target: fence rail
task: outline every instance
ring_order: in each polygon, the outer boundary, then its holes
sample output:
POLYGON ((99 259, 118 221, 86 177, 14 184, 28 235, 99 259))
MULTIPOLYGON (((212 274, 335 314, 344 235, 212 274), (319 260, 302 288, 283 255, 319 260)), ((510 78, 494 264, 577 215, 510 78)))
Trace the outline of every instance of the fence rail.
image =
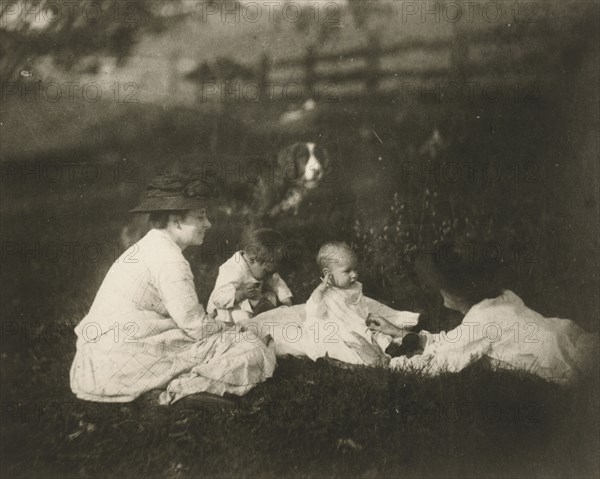
POLYGON ((383 44, 377 34, 371 35, 365 45, 333 52, 319 53, 314 45, 309 46, 303 56, 272 61, 266 54, 262 56, 255 70, 255 82, 261 95, 268 90, 269 85, 282 78, 302 86, 303 100, 313 97, 320 84, 334 84, 342 97, 359 96, 371 98, 393 93, 394 87, 382 89, 383 82, 396 82, 399 90, 403 81, 419 82, 467 80, 493 76, 498 83, 520 77, 548 73, 558 66, 550 60, 556 52, 540 46, 552 44, 552 34, 544 24, 530 25, 502 25, 475 31, 463 31, 455 29, 454 34, 443 38, 426 39, 420 38, 409 38, 389 44, 383 44), (408 65, 403 59, 413 54, 420 54, 423 61, 421 66, 408 65), (473 53, 483 48, 484 53, 481 59, 473 59, 473 53), (391 61, 395 65, 383 65, 384 61, 391 61), (357 92, 356 85, 362 85, 361 91, 357 92), (352 90, 345 95, 344 90, 352 90), (441 62, 440 55, 445 59, 441 62))

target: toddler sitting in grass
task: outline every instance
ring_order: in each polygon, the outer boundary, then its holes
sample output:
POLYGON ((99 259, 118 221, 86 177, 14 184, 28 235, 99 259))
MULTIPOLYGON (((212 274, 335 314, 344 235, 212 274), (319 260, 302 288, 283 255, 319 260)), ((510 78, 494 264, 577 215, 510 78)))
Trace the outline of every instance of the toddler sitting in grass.
POLYGON ((281 304, 289 307, 292 303, 292 294, 287 285, 277 272, 278 267, 281 260, 281 252, 284 242, 284 238, 279 232, 269 229, 261 229, 253 231, 246 239, 243 250, 237 252, 219 268, 219 273, 215 285, 208 302, 208 312, 216 315, 219 320, 229 323, 237 323, 246 321, 252 318, 257 314, 270 310, 281 304))
POLYGON ((303 327, 304 351, 313 360, 325 356, 349 363, 360 364, 372 363, 368 358, 369 354, 360 354, 359 348, 349 346, 350 342, 356 345, 357 338, 363 338, 383 355, 393 342, 391 336, 377 332, 372 332, 368 327, 369 322, 377 317, 381 317, 400 328, 408 330, 418 323, 418 313, 396 311, 362 294, 362 285, 358 280, 356 253, 346 243, 340 242, 330 242, 323 245, 318 252, 317 262, 323 276, 321 284, 315 289, 306 304, 306 320, 303 327))

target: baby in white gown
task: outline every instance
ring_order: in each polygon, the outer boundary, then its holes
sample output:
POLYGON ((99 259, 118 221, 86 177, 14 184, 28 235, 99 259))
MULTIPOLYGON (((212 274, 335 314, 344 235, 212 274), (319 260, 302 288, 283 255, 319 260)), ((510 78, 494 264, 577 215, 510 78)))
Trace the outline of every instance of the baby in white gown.
POLYGON ((302 333, 304 353, 313 360, 326 356, 346 362, 357 364, 366 364, 356 348, 348 347, 347 342, 356 343, 356 334, 360 335, 368 342, 380 348, 383 353, 392 341, 392 337, 378 332, 372 332, 367 325, 369 318, 380 316, 402 329, 407 330, 417 324, 419 315, 411 312, 396 311, 363 295, 362 285, 358 280, 356 253, 344 242, 330 242, 322 246, 317 257, 317 262, 323 275, 322 283, 315 289, 306 304, 306 317, 302 333))

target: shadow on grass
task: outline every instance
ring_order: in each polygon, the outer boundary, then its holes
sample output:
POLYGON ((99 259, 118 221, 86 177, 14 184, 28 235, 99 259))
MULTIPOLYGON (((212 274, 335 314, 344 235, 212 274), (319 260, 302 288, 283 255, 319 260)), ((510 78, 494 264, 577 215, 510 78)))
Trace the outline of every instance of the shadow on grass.
POLYGON ((179 403, 166 408, 142 399, 130 404, 102 404, 79 401, 69 393, 67 372, 74 352, 73 343, 58 342, 51 344, 30 344, 18 353, 2 354, 2 440, 3 472, 9 477, 190 477, 208 476, 281 477, 369 477, 430 476, 480 477, 484 475, 547 477, 594 476, 600 471, 597 457, 598 437, 597 384, 584 384, 572 389, 562 388, 524 373, 493 371, 483 363, 456 374, 444 374, 436 378, 369 367, 343 369, 331 364, 290 357, 280 359, 275 376, 240 399, 232 410, 211 406, 189 408, 179 403))
MULTIPOLYGON (((399 477, 432 476, 479 477, 484 476, 531 477, 597 476, 600 472, 598 461, 598 383, 567 389, 558 387, 523 373, 489 371, 484 364, 433 379, 380 369, 356 368, 350 370, 293 358, 281 359, 273 379, 251 391, 233 410, 191 409, 178 405, 166 409, 143 401, 121 405, 84 403, 75 399, 69 391, 68 374, 76 343, 72 328, 85 315, 104 276, 115 257, 116 242, 125 219, 123 198, 135 197, 126 187, 122 198, 109 199, 118 187, 113 183, 101 198, 109 198, 100 209, 88 187, 88 201, 71 183, 63 187, 71 196, 51 195, 35 184, 39 208, 30 216, 3 217, 3 244, 27 248, 2 260, 2 471, 8 477, 173 477, 223 476, 266 477, 399 477), (53 261, 44 248, 53 243, 64 246, 75 240, 74 259, 53 261), (86 245, 100 245, 102 253, 96 260, 86 245), (41 253, 35 253, 35 244, 41 245, 41 253)), ((201 303, 205 304, 215 279, 218 267, 228 256, 203 256, 203 250, 190 251, 201 303)), ((313 255, 306 256, 286 277, 299 302, 305 300, 318 279, 313 255)), ((364 272, 365 291, 377 298, 385 293, 402 305, 400 294, 412 295, 405 285, 393 291, 388 283, 376 283, 377 271, 364 272)), ((217 242, 239 234, 239 225, 216 222, 209 235, 217 242)), ((357 153, 362 168, 374 168, 357 153)), ((380 177, 392 176, 381 166, 380 177)), ((370 184, 380 185, 378 176, 370 184)))

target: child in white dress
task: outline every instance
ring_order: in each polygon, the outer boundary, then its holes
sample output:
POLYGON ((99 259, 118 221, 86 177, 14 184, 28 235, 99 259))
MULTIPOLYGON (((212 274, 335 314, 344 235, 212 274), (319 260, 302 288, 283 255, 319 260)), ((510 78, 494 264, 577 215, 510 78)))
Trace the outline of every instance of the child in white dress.
POLYGON ((283 236, 276 231, 268 229, 260 229, 251 233, 250 237, 246 239, 244 249, 237 252, 220 267, 215 286, 209 298, 207 309, 210 314, 215 315, 221 321, 228 323, 242 323, 248 321, 256 315, 274 308, 279 305, 291 306, 292 302, 292 294, 285 282, 276 271, 281 259, 281 248, 284 242, 283 236))
POLYGON ((303 325, 303 347, 305 354, 314 360, 326 356, 348 363, 367 364, 364 356, 354 348, 348 346, 348 343, 356 342, 357 335, 363 338, 372 345, 378 347, 383 355, 393 339, 390 335, 372 332, 368 327, 369 320, 380 317, 406 331, 417 324, 419 315, 411 312, 396 311, 363 295, 362 285, 358 280, 356 253, 344 242, 330 242, 322 246, 318 253, 317 262, 323 276, 322 282, 313 292, 306 304, 306 320, 303 325))

